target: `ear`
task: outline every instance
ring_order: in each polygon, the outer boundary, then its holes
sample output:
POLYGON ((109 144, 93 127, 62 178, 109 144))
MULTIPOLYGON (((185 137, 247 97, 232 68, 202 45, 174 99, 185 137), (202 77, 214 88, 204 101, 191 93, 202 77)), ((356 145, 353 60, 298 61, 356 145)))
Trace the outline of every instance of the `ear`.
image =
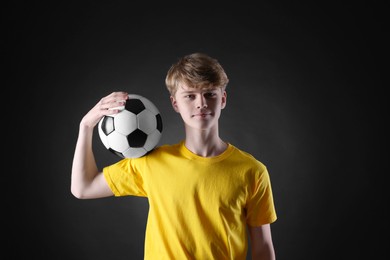
POLYGON ((170 96, 171 103, 174 110, 179 113, 179 112, 176 99, 172 96, 170 96))
POLYGON ((225 91, 224 90, 222 94, 221 105, 221 109, 224 109, 226 107, 227 99, 227 92, 225 91))

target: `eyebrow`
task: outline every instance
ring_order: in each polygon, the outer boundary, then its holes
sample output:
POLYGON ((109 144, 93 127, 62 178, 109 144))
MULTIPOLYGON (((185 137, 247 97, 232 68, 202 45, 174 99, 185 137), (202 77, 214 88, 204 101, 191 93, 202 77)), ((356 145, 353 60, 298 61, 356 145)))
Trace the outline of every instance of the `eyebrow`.
POLYGON ((191 90, 186 90, 180 93, 185 94, 191 94, 201 92, 209 92, 216 91, 219 89, 217 88, 212 88, 210 89, 191 90))
POLYGON ((198 92, 199 91, 184 91, 180 93, 184 94, 190 94, 198 92))

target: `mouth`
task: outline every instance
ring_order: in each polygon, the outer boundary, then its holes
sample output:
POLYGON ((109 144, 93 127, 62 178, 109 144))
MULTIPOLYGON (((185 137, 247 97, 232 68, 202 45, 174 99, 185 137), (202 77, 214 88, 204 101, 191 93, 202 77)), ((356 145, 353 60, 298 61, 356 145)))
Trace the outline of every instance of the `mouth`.
POLYGON ((204 118, 211 115, 211 113, 200 113, 192 115, 192 117, 197 117, 204 118))

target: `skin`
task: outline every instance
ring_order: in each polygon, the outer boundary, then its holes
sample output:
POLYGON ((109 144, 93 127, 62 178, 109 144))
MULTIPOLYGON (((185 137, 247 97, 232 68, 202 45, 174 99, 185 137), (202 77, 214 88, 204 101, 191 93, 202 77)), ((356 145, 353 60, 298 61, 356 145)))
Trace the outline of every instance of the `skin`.
POLYGON ((227 93, 219 88, 208 90, 200 90, 194 89, 184 86, 180 86, 176 92, 175 95, 170 97, 173 108, 183 119, 186 137, 185 141, 185 145, 189 150, 198 155, 205 157, 209 157, 218 155, 225 151, 227 144, 221 140, 218 134, 218 121, 221 114, 221 110, 226 106, 227 93))
MULTIPOLYGON (((227 144, 219 136, 219 131, 218 124, 222 109, 226 108, 227 96, 227 92, 220 88, 210 89, 195 89, 182 85, 177 90, 175 94, 170 96, 171 103, 174 110, 179 113, 183 121, 186 136, 185 145, 189 150, 198 155, 205 157, 217 156, 226 150, 227 144)), ((92 146, 92 140, 93 130, 103 116, 118 113, 119 111, 113 108, 124 105, 125 101, 128 97, 126 92, 113 92, 100 100, 82 119, 79 126, 79 133, 73 160, 71 180, 71 191, 74 196, 80 199, 88 199, 106 197, 114 195, 108 186, 101 171, 99 171, 94 157, 92 146)), ((271 233, 270 224, 255 227, 248 226, 249 233, 251 241, 252 259, 275 260, 275 255, 271 233)))

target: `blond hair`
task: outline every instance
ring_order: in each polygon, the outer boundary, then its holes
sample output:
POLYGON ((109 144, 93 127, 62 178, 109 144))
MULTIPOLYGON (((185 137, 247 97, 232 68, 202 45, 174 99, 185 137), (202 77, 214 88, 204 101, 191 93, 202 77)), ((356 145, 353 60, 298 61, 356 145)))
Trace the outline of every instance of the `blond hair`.
POLYGON ((165 81, 166 86, 170 94, 174 96, 181 83, 192 88, 201 89, 220 88, 224 91, 229 81, 229 80, 223 68, 217 60, 203 53, 193 53, 178 59, 178 61, 171 66, 167 73, 165 81))

